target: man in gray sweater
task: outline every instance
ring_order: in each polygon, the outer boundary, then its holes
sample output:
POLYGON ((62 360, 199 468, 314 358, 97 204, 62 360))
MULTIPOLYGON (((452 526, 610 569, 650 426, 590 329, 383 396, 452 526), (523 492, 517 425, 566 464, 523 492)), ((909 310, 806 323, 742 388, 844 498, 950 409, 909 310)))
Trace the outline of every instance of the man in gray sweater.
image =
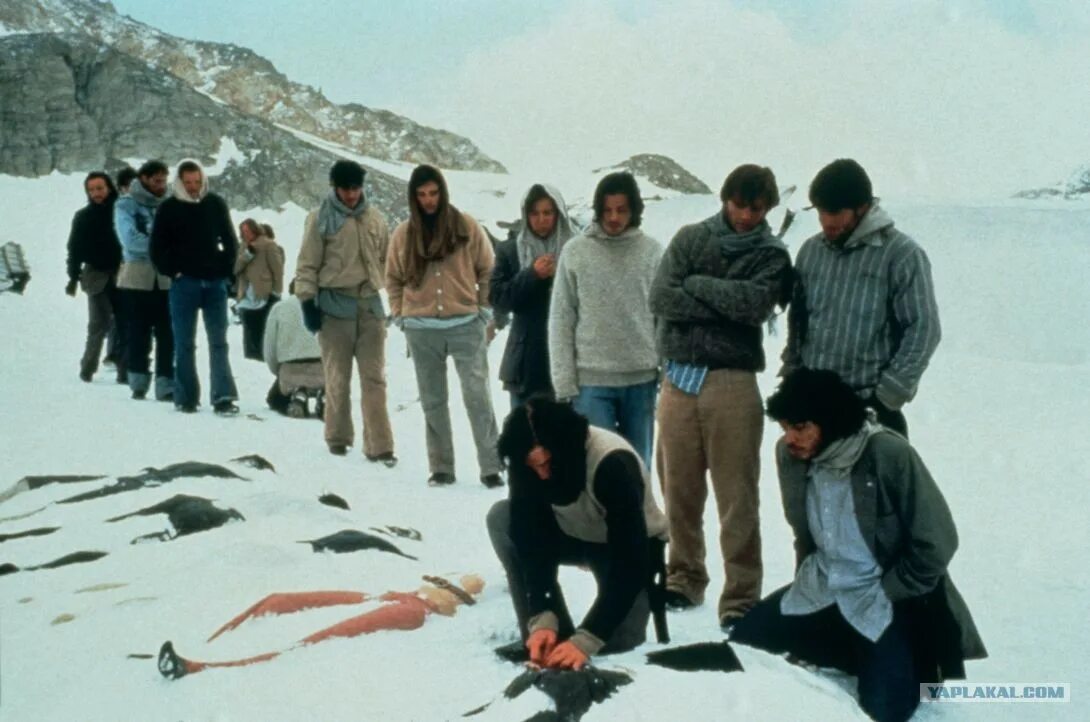
POLYGON ((656 458, 666 504, 670 535, 666 604, 673 608, 686 608, 702 603, 709 580, 705 565, 703 519, 709 473, 717 507, 725 581, 716 612, 721 625, 743 615, 761 596, 762 570, 758 493, 763 417, 755 373, 765 368, 762 328, 777 304, 787 301, 791 274, 790 256, 782 243, 774 236, 764 216, 780 202, 775 177, 769 168, 748 164, 738 167, 727 176, 721 191, 722 208, 705 221, 683 227, 672 240, 659 267, 651 293, 650 308, 659 318, 658 349, 667 367, 657 416, 660 430, 656 458))
POLYGON ((800 367, 833 370, 875 410, 880 422, 907 437, 907 426, 901 407, 915 396, 921 377, 940 341, 941 330, 927 253, 911 238, 895 228, 893 221, 873 196, 871 181, 862 167, 854 160, 840 158, 821 169, 810 186, 810 201, 818 209, 822 232, 806 240, 796 258, 797 281, 788 317, 788 342, 784 352, 782 375, 800 367))
POLYGON ((662 249, 660 244, 639 229, 644 205, 635 179, 629 172, 607 174, 599 183, 594 194, 594 221, 583 233, 568 242, 560 256, 552 292, 548 329, 551 376, 557 399, 573 401, 574 406, 592 425, 617 432, 630 442, 649 469, 651 460, 658 362, 654 338, 655 320, 647 304, 662 249))

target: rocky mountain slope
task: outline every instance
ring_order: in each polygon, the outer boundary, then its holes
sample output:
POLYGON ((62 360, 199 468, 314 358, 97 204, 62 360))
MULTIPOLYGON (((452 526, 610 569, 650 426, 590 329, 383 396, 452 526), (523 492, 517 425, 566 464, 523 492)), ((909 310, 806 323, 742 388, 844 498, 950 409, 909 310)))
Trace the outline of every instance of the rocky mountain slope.
POLYGON ((1070 200, 1090 198, 1090 164, 1085 164, 1074 170, 1067 179, 1052 186, 1041 188, 1024 190, 1014 194, 1014 198, 1028 199, 1051 198, 1059 198, 1070 200))
POLYGON ((267 60, 248 49, 234 45, 181 39, 118 14, 110 3, 93 0, 5 0, 0 5, 0 25, 13 32, 78 33, 146 63, 149 67, 172 75, 198 91, 242 113, 317 136, 372 158, 415 163, 430 162, 445 168, 505 173, 503 165, 481 152, 470 140, 446 131, 423 126, 396 114, 355 104, 340 105, 332 103, 318 90, 289 80, 267 60))
MULTIPOLYGON (((326 173, 336 156, 303 141, 287 131, 208 97, 174 76, 162 72, 125 53, 99 43, 86 34, 10 34, 0 40, 0 173, 36 177, 54 171, 79 172, 97 168, 118 169, 125 159, 142 160, 156 156, 171 164, 190 156, 208 165, 218 164, 213 185, 234 208, 279 207, 290 201, 305 207, 313 206, 328 189, 326 173)), ((367 189, 374 203, 395 219, 405 216, 404 181, 371 169, 367 189)))

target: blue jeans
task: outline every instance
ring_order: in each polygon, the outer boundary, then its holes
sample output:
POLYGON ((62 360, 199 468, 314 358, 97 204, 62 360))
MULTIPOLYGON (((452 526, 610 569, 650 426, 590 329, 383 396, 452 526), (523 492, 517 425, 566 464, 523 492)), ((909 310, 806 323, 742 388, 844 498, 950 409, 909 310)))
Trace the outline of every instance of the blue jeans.
POLYGON ((630 442, 645 465, 650 471, 652 453, 657 381, 651 381, 643 384, 617 387, 593 386, 581 386, 579 395, 572 401, 575 410, 586 417, 590 424, 618 433, 630 442))
POLYGON ((173 279, 169 294, 171 320, 174 338, 175 361, 174 378, 175 382, 174 401, 177 406, 195 405, 199 403, 200 387, 195 364, 197 313, 201 312, 208 341, 211 377, 211 403, 236 400, 238 396, 229 361, 227 335, 228 326, 226 280, 208 280, 181 276, 173 279))

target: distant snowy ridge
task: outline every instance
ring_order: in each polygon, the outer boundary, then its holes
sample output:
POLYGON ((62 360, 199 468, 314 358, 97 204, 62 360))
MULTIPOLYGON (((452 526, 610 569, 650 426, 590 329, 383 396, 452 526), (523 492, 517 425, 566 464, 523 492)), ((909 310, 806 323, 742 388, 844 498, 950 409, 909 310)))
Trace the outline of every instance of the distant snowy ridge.
POLYGON ((1062 198, 1068 200, 1074 200, 1090 198, 1090 162, 1080 166, 1073 171, 1066 180, 1059 182, 1053 186, 1020 191, 1014 194, 1013 198, 1030 199, 1053 198, 1062 198))
POLYGON ((371 157, 394 161, 435 163, 445 168, 505 173, 504 165, 484 154, 472 141, 448 131, 427 127, 394 113, 354 104, 337 105, 314 88, 289 80, 267 60, 248 49, 234 45, 181 39, 119 14, 110 3, 93 0, 3 0, 0 11, 0 35, 17 32, 80 33, 184 81, 187 85, 245 114, 306 132, 371 157))

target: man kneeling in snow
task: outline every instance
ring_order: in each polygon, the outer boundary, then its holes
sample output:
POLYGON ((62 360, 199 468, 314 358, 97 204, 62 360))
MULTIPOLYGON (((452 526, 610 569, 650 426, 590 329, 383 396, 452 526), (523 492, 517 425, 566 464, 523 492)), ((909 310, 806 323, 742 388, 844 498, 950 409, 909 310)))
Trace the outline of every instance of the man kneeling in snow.
POLYGON ((730 641, 790 655, 815 665, 835 667, 858 676, 859 703, 866 713, 877 720, 906 720, 920 703, 919 684, 964 677, 964 660, 987 656, 967 608, 946 572, 957 545, 957 532, 946 501, 918 455, 903 437, 869 420, 863 401, 833 372, 802 369, 788 375, 767 402, 767 416, 779 422, 785 434, 777 445, 778 470, 785 514, 795 536, 797 567, 795 581, 764 599, 732 627, 730 641))
POLYGON ((645 642, 650 606, 647 589, 656 557, 661 567, 662 544, 666 537, 666 520, 654 501, 647 471, 633 447, 616 433, 592 426, 569 405, 538 397, 510 412, 497 446, 509 469, 510 499, 494 504, 487 517, 489 536, 506 573, 521 634, 532 664, 546 667, 581 669, 593 653, 627 651, 645 642), (589 565, 598 583, 598 595, 580 627, 575 630, 557 580, 559 564, 589 565))

